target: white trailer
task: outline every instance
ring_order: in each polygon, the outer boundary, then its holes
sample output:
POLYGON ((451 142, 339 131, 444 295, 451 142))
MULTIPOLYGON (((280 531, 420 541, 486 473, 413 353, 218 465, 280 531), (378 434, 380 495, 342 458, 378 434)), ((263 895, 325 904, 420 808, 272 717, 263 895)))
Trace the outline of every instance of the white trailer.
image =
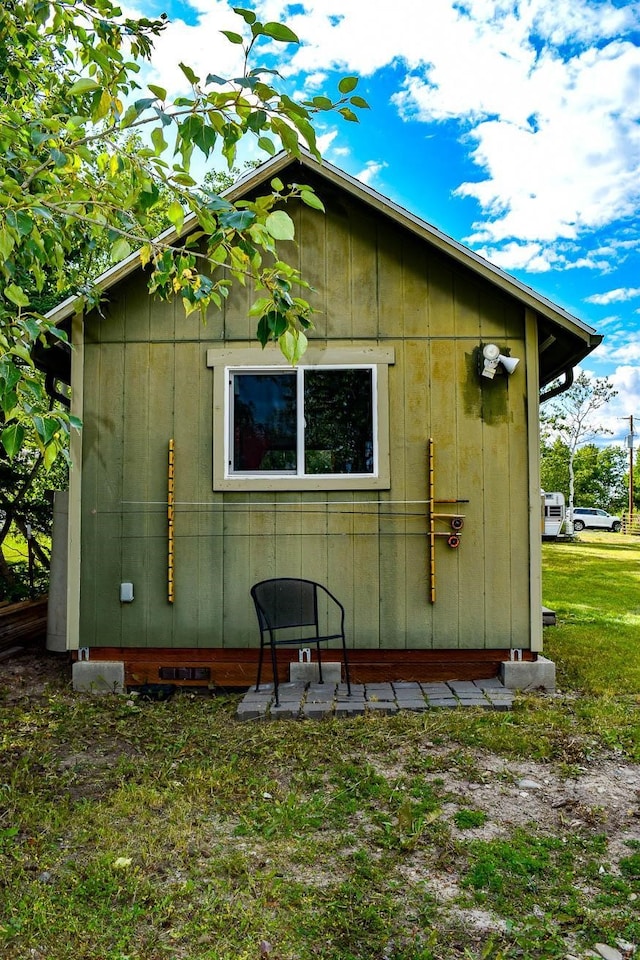
POLYGON ((543 494, 544 500, 544 508, 543 535, 543 539, 555 539, 560 533, 564 524, 566 517, 565 499, 563 494, 558 492, 546 492, 543 494))

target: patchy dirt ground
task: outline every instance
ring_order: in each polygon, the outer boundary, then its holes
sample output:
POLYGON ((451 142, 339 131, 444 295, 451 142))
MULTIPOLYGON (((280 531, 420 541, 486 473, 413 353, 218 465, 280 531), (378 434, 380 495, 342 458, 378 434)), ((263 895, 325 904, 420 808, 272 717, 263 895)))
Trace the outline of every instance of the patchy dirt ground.
MULTIPOLYGON (((599 824, 611 843, 621 833, 619 840, 622 844, 629 839, 640 839, 640 766, 613 757, 599 757, 590 765, 580 765, 571 769, 573 776, 562 776, 550 765, 534 762, 522 763, 477 751, 472 776, 466 777, 454 760, 446 773, 439 772, 433 777, 445 778, 447 787, 456 794, 459 802, 487 813, 487 822, 481 827, 464 831, 465 835, 488 840, 534 821, 550 832, 572 831, 581 827, 599 824)), ((67 655, 31 650, 0 663, 0 691, 4 690, 4 703, 38 701, 52 688, 69 688, 71 683, 71 664, 67 655)), ((431 753, 448 752, 445 748, 432 746, 431 753)))
MULTIPOLYGON (((618 862, 629 854, 630 842, 640 842, 640 766, 612 753, 563 767, 532 761, 524 762, 502 757, 483 750, 464 749, 464 761, 458 761, 457 751, 448 745, 422 743, 422 748, 443 759, 431 775, 442 791, 456 799, 440 811, 454 838, 487 841, 510 837, 518 827, 562 838, 596 830, 607 839, 606 856, 598 869, 615 877, 619 873, 618 862), (460 830, 453 815, 462 808, 482 812, 486 818, 481 825, 460 830)), ((64 690, 70 688, 71 666, 68 656, 29 651, 0 663, 0 699, 4 705, 36 703, 53 689, 64 690)), ((487 910, 457 907, 462 891, 454 864, 442 869, 417 853, 406 858, 401 868, 408 885, 419 884, 428 890, 440 907, 479 939, 504 931, 504 920, 487 910)), ((86 754, 60 757, 60 769, 97 765, 105 761, 98 747, 93 758, 90 747, 86 754)), ((636 956, 636 945, 620 944, 607 956, 615 958, 636 956)), ((382 755, 370 761, 387 779, 394 774, 382 755)), ((567 957, 573 956, 572 944, 567 942, 567 957)), ((591 891, 586 888, 580 892, 588 899, 591 891)))
POLYGON ((4 690, 3 700, 8 703, 24 700, 36 700, 42 697, 48 687, 62 689, 71 685, 71 661, 67 654, 54 654, 35 648, 0 661, 0 690, 4 690))

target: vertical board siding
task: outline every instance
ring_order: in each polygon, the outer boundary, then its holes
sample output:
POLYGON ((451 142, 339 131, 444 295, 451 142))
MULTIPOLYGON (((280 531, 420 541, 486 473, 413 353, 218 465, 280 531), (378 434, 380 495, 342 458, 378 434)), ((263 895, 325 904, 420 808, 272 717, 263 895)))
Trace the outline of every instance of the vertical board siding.
MULTIPOLYGON (((105 316, 86 325, 81 644, 194 647, 253 647, 259 636, 249 590, 253 582, 272 576, 303 576, 323 583, 345 604, 349 642, 359 648, 418 649, 528 646, 530 620, 527 403, 523 373, 481 382, 477 369, 479 344, 493 341, 524 359, 524 310, 488 283, 473 277, 441 253, 345 195, 336 200, 328 192, 326 216, 302 206, 293 213, 299 240, 285 252, 317 289, 308 295, 317 311, 310 339, 333 345, 385 346, 394 349, 395 362, 389 368, 391 487, 381 491, 213 493, 212 456, 220 455, 220 438, 213 438, 213 373, 206 363, 206 350, 213 345, 241 346, 253 340, 256 321, 246 316, 256 292, 236 286, 221 311, 213 311, 205 327, 196 315, 185 319, 180 302, 160 304, 150 298, 140 274, 120 284, 105 316), (436 539, 436 604, 429 603, 427 442, 434 438, 436 498, 466 503, 436 503, 437 513, 465 515, 461 547, 452 550, 444 535, 436 539), (170 437, 175 439, 175 603, 167 601, 167 450, 170 437), (123 579, 134 582, 135 602, 120 606, 117 589, 123 579)), ((435 523, 438 533, 452 533, 446 515, 435 523)))
POLYGON ((202 563, 201 544, 210 547, 209 516, 198 504, 209 494, 204 484, 210 463, 206 441, 200 429, 201 395, 207 384, 200 364, 201 350, 199 343, 180 343, 173 352, 175 404, 179 414, 166 424, 163 448, 159 451, 160 463, 168 461, 168 441, 174 439, 174 495, 176 503, 174 511, 174 595, 173 614, 175 635, 181 637, 185 646, 201 646, 201 631, 206 634, 206 621, 201 621, 203 610, 211 611, 210 603, 211 593, 214 588, 213 562, 209 571, 202 563))

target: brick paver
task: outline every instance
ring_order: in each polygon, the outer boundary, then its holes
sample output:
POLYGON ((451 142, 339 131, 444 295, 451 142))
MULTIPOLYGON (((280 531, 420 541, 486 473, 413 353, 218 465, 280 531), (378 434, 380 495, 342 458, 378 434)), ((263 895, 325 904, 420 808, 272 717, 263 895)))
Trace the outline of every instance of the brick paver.
POLYGON ((403 681, 366 684, 352 684, 350 697, 345 683, 305 683, 298 681, 279 685, 279 706, 275 705, 273 684, 261 684, 259 692, 251 687, 237 706, 237 719, 246 721, 306 718, 316 720, 331 717, 351 717, 365 714, 392 715, 400 711, 421 712, 436 709, 476 708, 503 711, 511 709, 513 702, 513 693, 496 678, 488 678, 483 680, 422 683, 403 681))

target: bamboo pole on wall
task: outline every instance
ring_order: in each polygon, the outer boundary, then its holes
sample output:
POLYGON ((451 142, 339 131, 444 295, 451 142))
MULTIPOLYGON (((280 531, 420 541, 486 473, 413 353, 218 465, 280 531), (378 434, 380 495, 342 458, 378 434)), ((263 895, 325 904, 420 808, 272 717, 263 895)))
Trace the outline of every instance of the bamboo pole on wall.
POLYGON ((174 499, 175 495, 174 486, 174 459, 175 455, 174 446, 174 439, 169 439, 168 464, 168 487, 167 506, 168 528, 168 569, 167 598, 169 603, 174 603, 174 499))
POLYGON ((435 494, 434 467, 434 443, 431 437, 428 441, 428 493, 429 515, 429 599, 431 603, 435 603, 436 596, 435 583, 435 494))

